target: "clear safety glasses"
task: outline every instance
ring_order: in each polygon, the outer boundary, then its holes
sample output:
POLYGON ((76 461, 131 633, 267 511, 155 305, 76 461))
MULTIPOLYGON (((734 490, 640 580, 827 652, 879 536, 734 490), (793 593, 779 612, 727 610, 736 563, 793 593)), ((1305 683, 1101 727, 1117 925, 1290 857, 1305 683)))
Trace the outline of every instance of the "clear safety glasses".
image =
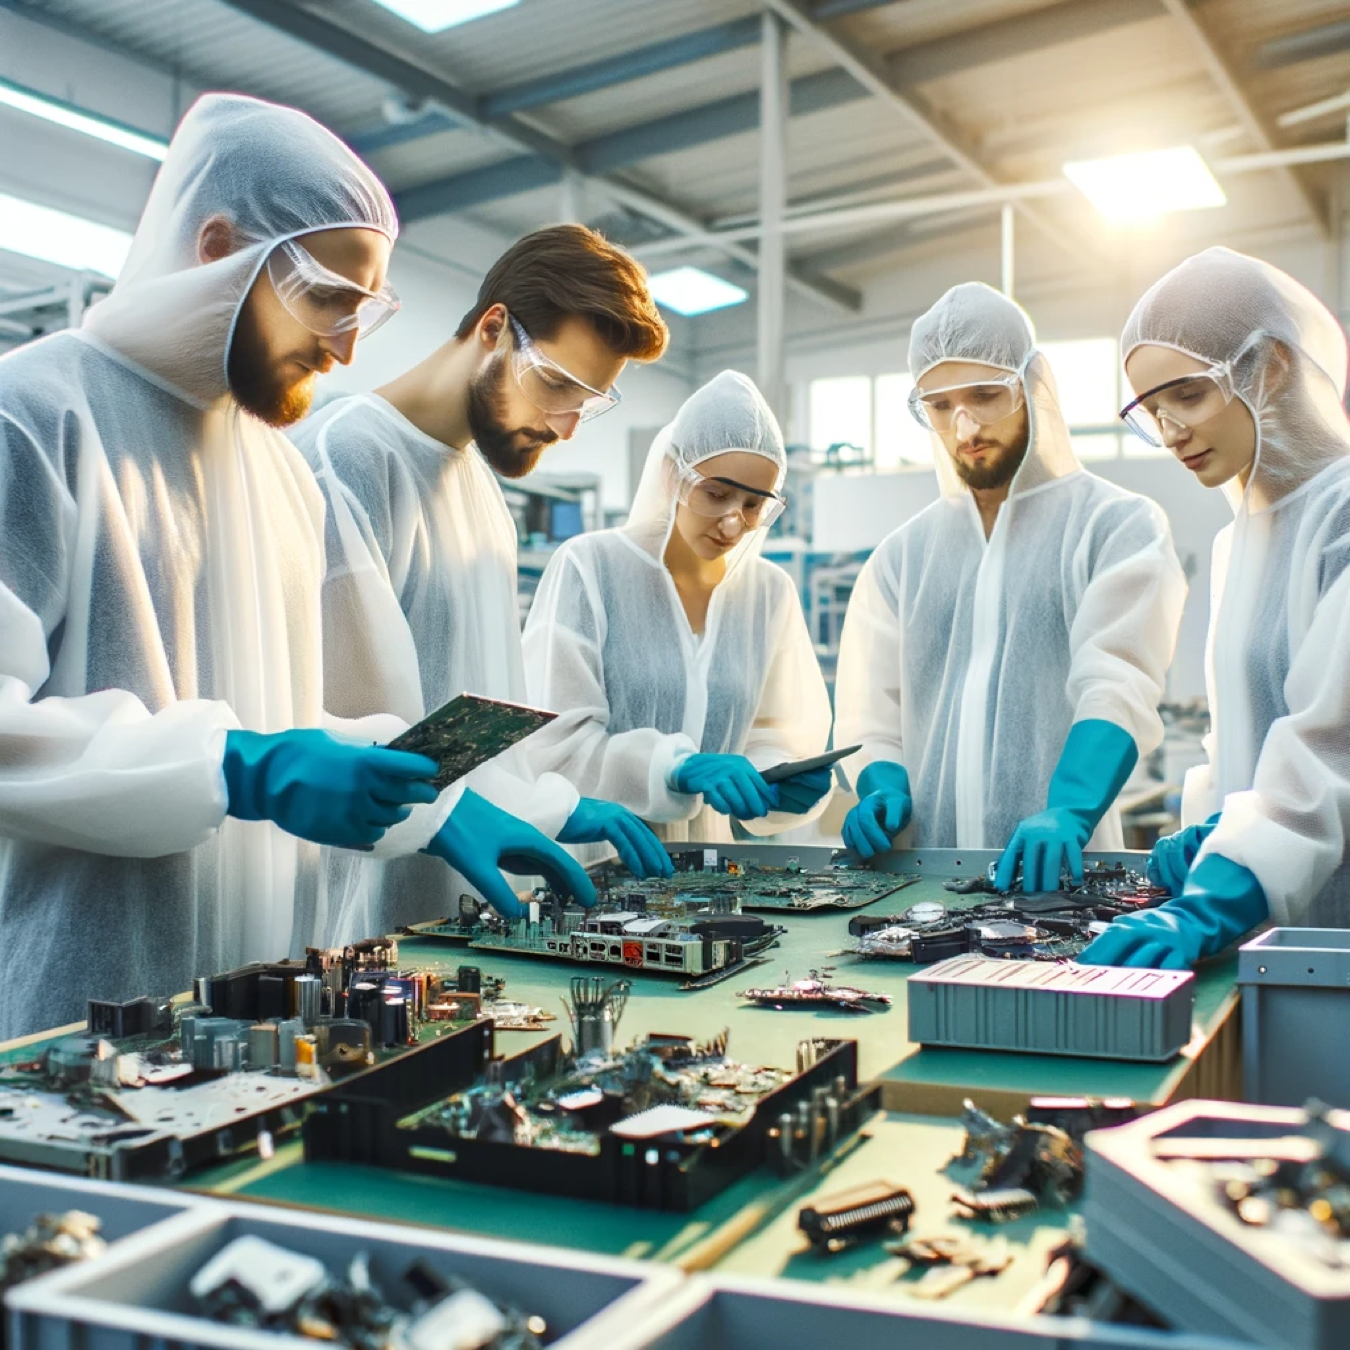
POLYGON ((581 422, 589 421, 614 407, 622 399, 619 390, 613 386, 607 391, 597 390, 571 374, 541 351, 518 321, 512 316, 511 323, 515 341, 512 357, 512 367, 521 391, 534 406, 547 415, 562 416, 577 415, 581 422))
POLYGON ((1220 364, 1207 371, 1178 378, 1164 383, 1139 396, 1121 410, 1120 416, 1135 434, 1151 446, 1163 449, 1166 445, 1165 421, 1182 430, 1194 429, 1224 411, 1234 396, 1229 368, 1220 364))
POLYGON ((1013 414, 1025 402, 1021 377, 1012 373, 977 383, 966 384, 927 391, 915 387, 910 393, 908 401, 911 413, 920 424, 931 431, 941 434, 952 429, 958 412, 964 410, 971 419, 981 426, 992 425, 1013 414))
POLYGON ((369 291, 325 267, 295 240, 285 240, 268 256, 267 271, 276 295, 291 316, 311 332, 321 336, 335 336, 355 331, 359 340, 378 330, 400 307, 401 302, 387 283, 377 292, 369 291))
POLYGON ((730 515, 738 515, 747 530, 766 528, 776 520, 786 507, 786 499, 780 494, 751 488, 724 477, 705 477, 695 468, 691 468, 683 475, 677 490, 678 499, 696 514, 709 519, 720 519, 730 515))

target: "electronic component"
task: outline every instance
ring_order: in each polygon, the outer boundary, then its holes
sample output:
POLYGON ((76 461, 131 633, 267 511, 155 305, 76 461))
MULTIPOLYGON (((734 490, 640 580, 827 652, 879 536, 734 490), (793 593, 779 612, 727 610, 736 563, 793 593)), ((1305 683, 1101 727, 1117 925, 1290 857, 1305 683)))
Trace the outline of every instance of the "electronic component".
POLYGON ((905 1273, 916 1266, 923 1269, 924 1275, 907 1289, 915 1297, 931 1300, 944 1298, 975 1278, 998 1275, 1012 1263, 1012 1250, 1005 1236, 988 1239, 970 1233, 956 1234, 943 1233, 930 1236, 911 1235, 902 1241, 886 1243, 886 1251, 905 1263, 905 1273))
POLYGON ((911 1192, 886 1182, 873 1182, 831 1197, 828 1204, 803 1207, 798 1213, 798 1226, 817 1252, 833 1254, 865 1240, 904 1233, 916 1208, 911 1192))
POLYGON ((854 1013, 870 1013, 888 1010, 892 1002, 891 996, 846 985, 835 985, 829 982, 834 970, 829 967, 810 971, 807 978, 795 981, 788 974, 781 986, 757 987, 739 991, 737 996, 774 1010, 827 1007, 854 1013))
POLYGON ((0 1234, 0 1303, 3 1303, 3 1291, 55 1269, 102 1255, 108 1245, 100 1235, 101 1220, 96 1216, 77 1209, 58 1214, 44 1213, 36 1215, 26 1230, 0 1234))
POLYGON ((190 1291, 204 1317, 230 1325, 283 1333, 361 1350, 539 1350, 547 1328, 543 1319, 498 1303, 462 1281, 446 1279, 422 1260, 405 1270, 389 1295, 374 1278, 369 1256, 362 1251, 352 1258, 343 1276, 335 1275, 320 1261, 249 1234, 230 1242, 191 1278, 190 1291))
POLYGON ((1022 1188, 991 1189, 975 1192, 961 1190, 954 1192, 951 1198, 958 1211, 957 1218, 975 1219, 997 1224, 1006 1223, 1037 1211, 1039 1207, 1038 1197, 1032 1191, 1022 1188))
POLYGON ((773 784, 794 776, 823 768, 830 768, 836 763, 860 750, 862 745, 854 745, 805 759, 780 763, 760 771, 761 777, 765 783, 773 784))
POLYGON ((726 1033, 700 1044, 685 1036, 652 1034, 625 1050, 569 1055, 556 1035, 504 1059, 491 1059, 491 1030, 480 1024, 451 1041, 422 1046, 415 1065, 394 1063, 374 1069, 368 1083, 336 1086, 318 1098, 304 1125, 306 1156, 318 1160, 348 1160, 539 1192, 674 1211, 693 1209, 766 1161, 789 1173, 803 1170, 859 1128, 875 1109, 877 1088, 858 1086, 856 1042, 812 1039, 799 1043, 795 1070, 741 1063, 728 1054, 726 1033))
POLYGON ((432 780, 438 792, 555 719, 555 713, 465 693, 448 702, 390 742, 389 748, 424 755, 437 762, 438 772, 432 780))
POLYGON ((1190 971, 1179 971, 1014 962, 963 955, 914 974, 907 982, 910 1038, 920 1044, 1157 1061, 1170 1059, 1190 1040, 1196 978, 1190 971))
POLYGON ((571 1020, 573 1036, 573 1053, 579 1057, 596 1056, 608 1058, 613 1048, 614 1034, 626 1004, 632 983, 624 979, 609 984, 597 977, 577 976, 570 981, 571 1004, 564 1000, 564 1006, 571 1020))

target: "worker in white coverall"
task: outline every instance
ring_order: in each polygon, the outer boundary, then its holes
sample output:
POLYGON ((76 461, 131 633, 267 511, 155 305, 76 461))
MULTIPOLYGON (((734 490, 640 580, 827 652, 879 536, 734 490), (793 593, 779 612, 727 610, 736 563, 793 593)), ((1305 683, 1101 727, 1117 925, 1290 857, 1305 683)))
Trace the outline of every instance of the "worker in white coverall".
POLYGON ((1350 804, 1350 424, 1346 417, 1347 346, 1345 334, 1329 310, 1301 284, 1263 261, 1215 247, 1185 261, 1153 286, 1135 306, 1120 342, 1134 398, 1121 415, 1149 444, 1169 450, 1204 486, 1223 490, 1236 517, 1214 540, 1206 673, 1211 720, 1207 763, 1187 773, 1180 832, 1159 841, 1150 858, 1149 873, 1177 895, 1158 909, 1117 920, 1081 957, 1087 963, 1183 968, 1217 952, 1267 919, 1294 926, 1350 926, 1350 870, 1345 863, 1350 804))
POLYGON ((901 833, 907 846, 1002 849, 995 883, 1032 891, 1058 890, 1064 873, 1081 880, 1084 848, 1120 848, 1123 834, 1113 803, 1139 756, 1154 750, 1163 735, 1157 710, 1179 625, 1186 586, 1159 506, 1085 471, 1075 458, 1050 368, 1023 309, 982 283, 950 289, 913 327, 909 350, 912 413, 932 434, 941 498, 883 540, 862 570, 844 621, 836 687, 836 743, 864 745, 849 765, 861 800, 844 821, 843 839, 864 858, 887 850, 901 833))
MULTIPOLYGON (((452 338, 410 370, 373 393, 335 399, 291 432, 328 497, 329 575, 324 586, 326 706, 353 717, 388 708, 415 719, 466 692, 519 703, 526 698, 517 589, 517 533, 496 476, 517 480, 532 472, 547 447, 572 438, 581 424, 618 403, 617 381, 627 360, 658 358, 669 338, 640 264, 582 225, 560 225, 536 231, 514 244, 487 272, 474 305, 452 338), (370 595, 383 596, 384 618, 364 645, 346 615, 371 611, 370 595), (378 576, 353 575, 348 561, 355 556, 369 562, 378 576)), ((530 753, 554 733, 546 728, 468 779, 475 788, 564 842, 607 842, 638 877, 670 873, 670 858, 650 830, 625 807, 586 797, 557 773, 533 773, 530 753)), ((326 946, 455 911, 467 885, 429 856, 364 861, 342 853, 326 860, 328 899, 316 939, 326 946)))
POLYGON ((753 834, 771 834, 805 822, 824 809, 832 780, 830 770, 808 771, 768 785, 759 771, 823 752, 829 732, 829 701, 794 585, 786 572, 760 557, 768 525, 781 511, 786 458, 780 427, 753 382, 728 370, 692 395, 652 444, 626 526, 569 539, 549 561, 524 631, 526 668, 531 699, 561 712, 549 767, 571 779, 580 790, 625 804, 668 840, 730 841, 735 820, 753 834))
POLYGON ((354 342, 398 307, 383 278, 397 222, 380 182, 333 136, 301 113, 246 98, 210 94, 194 104, 172 140, 115 289, 82 323, 0 359, 0 953, 0 1038, 81 1019, 89 997, 119 999, 184 990, 194 976, 288 951, 295 904, 317 888, 319 845, 412 849, 428 844, 463 869, 471 840, 490 863, 503 836, 593 897, 587 879, 555 844, 469 793, 435 795, 432 760, 375 748, 405 724, 387 715, 331 735, 322 702, 320 589, 324 573, 322 496, 304 460, 276 428, 304 414, 317 372, 351 359, 354 342))

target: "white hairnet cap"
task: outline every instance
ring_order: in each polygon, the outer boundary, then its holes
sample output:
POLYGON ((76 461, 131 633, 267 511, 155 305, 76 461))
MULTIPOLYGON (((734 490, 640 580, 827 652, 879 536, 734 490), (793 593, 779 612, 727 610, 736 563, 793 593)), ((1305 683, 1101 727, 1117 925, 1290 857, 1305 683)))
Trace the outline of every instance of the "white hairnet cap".
MULTIPOLYGON (((1257 424, 1257 461, 1248 485, 1250 505, 1256 510, 1280 498, 1350 450, 1346 418, 1341 405, 1347 382, 1347 345, 1344 331, 1329 310, 1303 285, 1271 264, 1222 247, 1213 247, 1184 261, 1154 284, 1136 304, 1122 332, 1121 349, 1125 362, 1140 344, 1166 346, 1227 370, 1235 394, 1246 404, 1257 424), (1294 368, 1285 374, 1270 338, 1285 346, 1294 368)), ((1233 479, 1229 498, 1239 501, 1241 490, 1233 479)))
POLYGON ((125 265, 110 296, 89 310, 84 326, 96 336, 199 402, 212 402, 227 391, 226 356, 237 312, 268 254, 282 240, 325 229, 351 227, 373 229, 394 240, 398 225, 392 202, 377 176, 328 130, 300 111, 240 95, 207 93, 195 102, 179 125, 155 181, 125 265), (230 222, 235 250, 223 258, 203 265, 197 252, 201 226, 216 216, 230 222))
MULTIPOLYGON (((909 367, 915 383, 942 362, 976 362, 1020 376, 1029 414, 1029 447, 1010 490, 1013 495, 1080 469, 1072 449, 1069 431, 1059 406, 1057 389, 1049 363, 1036 347, 1035 328, 1027 313, 1014 301, 982 282, 969 282, 950 288, 912 327, 909 348, 909 367)), ((953 467, 951 456, 940 436, 932 432, 935 466, 943 496, 958 497, 969 491, 953 467)))
MULTIPOLYGON (((780 489, 786 473, 786 453, 782 433, 775 416, 753 381, 740 372, 724 370, 685 400, 673 419, 656 437, 649 453, 625 530, 652 557, 661 562, 674 520, 678 486, 685 472, 710 458, 729 453, 750 453, 768 459, 778 467, 774 488, 780 489)), ((762 549, 765 530, 748 531, 727 559, 729 569, 748 552, 762 549)))
POLYGON ((926 313, 916 320, 911 330, 908 360, 910 373, 915 382, 944 361, 978 362, 1019 374, 1036 341, 1034 326, 1025 311, 1012 300, 982 282, 968 282, 949 289, 926 313))

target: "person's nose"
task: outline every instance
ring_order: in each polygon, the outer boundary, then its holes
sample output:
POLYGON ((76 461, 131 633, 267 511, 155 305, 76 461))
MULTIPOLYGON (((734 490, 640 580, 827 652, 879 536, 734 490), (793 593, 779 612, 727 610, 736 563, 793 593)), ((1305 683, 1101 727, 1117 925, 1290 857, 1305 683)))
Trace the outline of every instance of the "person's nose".
POLYGON ((547 426, 563 441, 568 441, 574 436, 581 422, 581 416, 579 412, 551 415, 545 418, 547 426))
POLYGON ((953 430, 958 440, 959 445, 976 438, 980 431, 980 425, 970 412, 962 405, 958 405, 952 421, 953 430))
POLYGON ((349 366, 354 358, 355 347, 358 335, 357 330, 353 329, 346 332, 324 337, 320 342, 321 349, 340 364, 349 366))
POLYGON ((1169 449, 1175 449, 1186 444, 1191 438, 1191 429, 1180 423, 1174 421, 1165 415, 1159 414, 1155 419, 1159 425, 1164 446, 1169 449))

